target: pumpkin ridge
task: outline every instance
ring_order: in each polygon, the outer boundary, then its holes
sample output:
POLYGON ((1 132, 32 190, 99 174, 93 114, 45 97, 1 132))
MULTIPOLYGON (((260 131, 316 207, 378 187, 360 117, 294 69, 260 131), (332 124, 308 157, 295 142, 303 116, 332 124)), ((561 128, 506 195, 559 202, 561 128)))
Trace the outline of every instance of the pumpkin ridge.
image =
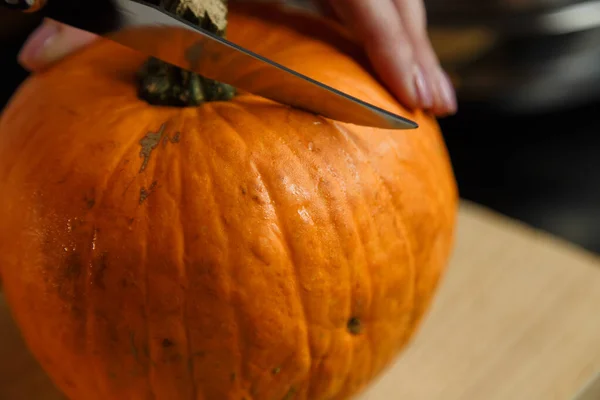
MULTIPOLYGON (((113 157, 115 161, 108 170, 104 179, 96 181, 93 202, 93 208, 87 212, 95 219, 97 214, 105 209, 106 205, 104 203, 105 196, 118 190, 121 184, 127 182, 122 195, 127 196, 128 189, 138 187, 134 184, 139 178, 140 174, 149 175, 146 171, 141 173, 137 172, 128 179, 126 165, 130 156, 137 153, 135 149, 139 143, 140 137, 144 137, 147 133, 155 130, 154 119, 139 130, 141 134, 126 135, 120 135, 119 138, 128 137, 128 141, 119 146, 120 152, 113 157)), ((143 305, 145 323, 144 332, 140 337, 145 345, 150 339, 150 324, 148 318, 149 301, 148 278, 147 262, 141 262, 144 269, 143 275, 144 289, 144 307, 143 305)), ((113 126, 130 126, 127 121, 133 119, 143 120, 140 116, 143 110, 141 106, 127 108, 127 112, 121 112, 112 120, 107 128, 111 131, 113 126)), ((147 365, 140 365, 145 371, 145 378, 148 383, 148 390, 154 397, 151 374, 152 364, 149 360, 147 365)), ((88 311, 86 322, 87 329, 94 324, 95 316, 88 311)), ((144 243, 144 250, 141 254, 142 259, 147 260, 148 245, 144 243)), ((107 387, 101 387, 99 393, 104 393, 107 387)), ((88 281, 86 285, 89 294, 91 292, 88 281)), ((94 362, 96 370, 102 370, 94 362)), ((94 305, 98 296, 93 296, 94 305)), ((152 346, 148 346, 148 351, 151 352, 152 346)), ((165 124, 169 125, 170 117, 165 124)), ((96 375, 99 379, 102 374, 96 375)), ((94 238, 89 244, 92 245, 94 238)), ((93 232, 98 228, 94 227, 93 232)), ((153 173, 156 168, 152 168, 153 173)))
MULTIPOLYGON (((152 336, 152 331, 150 315, 150 276, 148 259, 149 261, 148 252, 149 248, 147 235, 144 235, 144 241, 140 265, 142 265, 143 270, 142 274, 144 287, 143 292, 144 299, 143 304, 145 328, 141 336, 142 346, 147 346, 148 350, 147 363, 144 367, 146 375, 146 379, 148 387, 148 393, 151 400, 156 400, 155 388, 153 384, 152 373, 153 368, 152 361, 152 350, 153 346, 149 343, 152 336)), ((148 229, 149 233, 153 231, 149 227, 150 223, 147 219, 142 222, 144 224, 142 229, 148 229)), ((156 182, 156 167, 152 171, 152 179, 148 180, 151 182, 156 182)), ((166 129, 166 124, 163 124, 164 129, 166 129)), ((143 206, 141 202, 139 206, 143 206)))
MULTIPOLYGON (((429 186, 431 190, 436 198, 437 203, 435 209, 444 209, 441 199, 442 197, 442 190, 436 182, 432 182, 433 184, 429 186)), ((387 140, 390 144, 399 162, 402 162, 402 158, 400 156, 397 141, 392 137, 388 137, 387 140)), ((428 146, 425 141, 421 136, 417 134, 417 138, 414 142, 421 146, 421 149, 430 152, 431 150, 431 146, 428 146)), ((428 175, 431 175, 430 171, 428 175)), ((445 217, 449 217, 446 214, 445 217)))
MULTIPOLYGON (((300 284, 300 276, 298 263, 292 243, 294 243, 290 237, 288 224, 281 216, 273 199, 273 190, 263 177, 265 175, 251 157, 250 162, 251 166, 257 173, 262 186, 266 189, 266 193, 268 197, 270 206, 273 211, 281 235, 282 242, 290 259, 294 273, 294 284, 295 290, 300 301, 302 317, 306 323, 307 327, 313 324, 310 319, 307 310, 306 301, 304 297, 304 293, 300 284)), ((250 117, 265 130, 269 131, 274 135, 277 133, 267 126, 266 126, 260 118, 237 104, 230 102, 228 105, 237 109, 250 117)), ((306 331, 306 347, 308 354, 308 364, 311 364, 314 357, 312 353, 312 341, 309 333, 306 331)), ((308 393, 311 381, 309 378, 306 388, 301 388, 302 393, 308 393)), ((232 129, 241 139, 245 143, 246 143, 244 138, 236 129, 232 129)), ((297 158, 293 151, 288 147, 290 154, 297 158)), ((306 372, 311 375, 311 368, 306 372)), ((223 115, 219 114, 223 119, 227 119, 223 115)))
MULTIPOLYGON (((364 244, 364 239, 356 219, 354 210, 350 203, 347 187, 338 187, 345 197, 341 201, 345 207, 345 214, 351 218, 352 222, 352 228, 348 230, 352 230, 358 239, 358 241, 365 267, 370 271, 370 264, 367 259, 366 254, 366 248, 364 244)), ((348 288, 349 298, 352 299, 354 292, 352 283, 357 281, 357 276, 355 264, 350 262, 350 254, 344 250, 348 266, 350 270, 350 284, 348 288)), ((350 340, 351 346, 348 352, 349 356, 348 365, 352 365, 354 361, 354 353, 356 346, 356 340, 350 340)), ((350 373, 346 372, 346 376, 337 389, 337 393, 344 390, 348 381, 351 377, 350 373)), ((347 157, 351 159, 354 169, 356 170, 356 164, 353 157, 344 148, 340 147, 340 151, 344 153, 347 157)), ((372 346, 368 330, 363 333, 365 340, 369 346, 371 352, 372 346)), ((335 123, 328 122, 329 131, 336 132, 335 123)), ((349 319, 354 315, 352 302, 351 300, 349 306, 350 312, 349 319)), ((339 229, 336 229, 338 238, 341 243, 341 235, 339 229)), ((373 291, 372 283, 369 279, 370 292, 373 291)), ((331 180, 335 182, 335 176, 330 176, 331 180)), ((320 194, 325 198, 321 190, 319 190, 320 194)), ((346 326, 344 326, 343 330, 347 330, 346 326)), ((366 272, 365 276, 371 275, 366 272)), ((375 231, 377 235, 379 233, 375 231)), ((362 320, 365 320, 363 316, 362 320)))
MULTIPOLYGON (((184 311, 185 319, 184 324, 185 328, 186 340, 188 343, 188 349, 187 360, 189 376, 192 383, 192 390, 193 400, 199 399, 208 400, 209 398, 206 392, 207 386, 197 386, 195 376, 196 376, 195 355, 196 352, 193 339, 191 335, 190 328, 189 299, 190 290, 195 289, 189 286, 190 279, 187 279, 188 285, 185 290, 185 299, 184 311)), ((202 162, 204 166, 203 169, 208 188, 206 192, 210 197, 210 207, 217 210, 217 214, 220 215, 218 202, 215 196, 213 172, 211 167, 205 157, 199 157, 198 162, 202 162)), ((201 143, 204 148, 209 148, 206 138, 201 132, 196 132, 199 133, 189 139, 196 141, 196 144, 201 143)), ((184 261, 184 267, 187 274, 191 272, 190 276, 194 275, 194 271, 190 271, 190 266, 184 261)), ((199 115, 204 111, 197 107, 194 114, 199 115)), ((181 185, 182 189, 182 196, 184 196, 186 185, 181 185)), ((208 103, 208 112, 215 110, 208 103)), ((217 218, 220 227, 222 224, 221 218, 217 218)), ((229 257, 229 250, 227 244, 227 253, 229 257)), ((222 246, 220 239, 218 244, 222 246)), ((227 236, 223 239, 228 241, 227 236)), ((189 156, 188 152, 185 154, 189 156)))
MULTIPOLYGON (((234 304, 238 302, 240 296, 230 287, 227 294, 231 307, 232 314, 236 331, 237 349, 240 353, 240 361, 236 367, 236 375, 241 382, 249 381, 250 379, 244 372, 241 360, 250 360, 246 352, 248 340, 244 332, 246 327, 240 311, 234 304)), ((227 256, 224 263, 230 268, 230 282, 240 282, 239 271, 237 260, 231 257, 232 253, 230 235, 224 233, 225 242, 224 246, 227 250, 227 256)), ((208 104, 210 111, 224 123, 234 135, 241 138, 234 126, 227 121, 219 112, 219 107, 208 104)), ((205 161, 207 168, 207 175, 210 175, 209 181, 211 185, 211 193, 215 192, 212 188, 214 183, 212 177, 218 173, 218 168, 213 162, 205 161)), ((204 136, 200 134, 196 139, 204 142, 207 147, 211 149, 215 148, 211 142, 212 136, 204 136)), ((217 214, 220 216, 224 214, 221 203, 218 201, 213 193, 212 197, 213 203, 217 210, 217 214)), ((227 232, 221 216, 218 221, 220 227, 223 232, 227 232)), ((227 106, 233 106, 234 102, 228 102, 227 106)), ((245 149, 248 149, 247 144, 242 140, 245 149)), ((216 150, 215 153, 218 157, 222 157, 216 150)), ((247 393, 251 400, 253 396, 247 393)), ((201 112, 198 108, 197 112, 201 112)), ((212 160, 212 156, 208 159, 212 160)), ((208 396, 204 397, 208 400, 208 396)))
MULTIPOLYGON (((182 248, 180 262, 181 267, 179 273, 183 273, 182 281, 187 283, 183 291, 182 302, 182 307, 181 324, 184 332, 185 348, 186 354, 185 359, 188 366, 186 369, 191 389, 191 399, 196 400, 198 397, 198 387, 195 379, 193 361, 192 355, 193 353, 189 321, 190 319, 188 309, 189 309, 190 271, 188 251, 189 246, 187 245, 188 241, 184 221, 184 216, 180 209, 178 209, 178 222, 181 227, 181 238, 182 248)), ((188 161, 188 151, 180 151, 181 155, 179 163, 179 178, 180 182, 179 191, 179 198, 183 199, 187 198, 187 186, 183 181, 185 178, 181 171, 185 171, 185 165, 188 161)))
MULTIPOLYGON (((326 179, 334 184, 339 191, 344 193, 344 199, 340 198, 339 202, 345 204, 345 215, 350 215, 354 221, 354 216, 348 202, 348 198, 346 188, 336 184, 337 180, 335 174, 327 169, 319 169, 318 167, 310 157, 301 157, 297 154, 302 154, 302 152, 296 152, 297 148, 292 146, 290 141, 286 140, 284 144, 290 151, 313 181, 317 182, 321 179, 326 179), (305 164, 313 168, 308 168, 305 164), (315 170, 316 174, 311 171, 315 170)), ((343 253, 346 267, 350 270, 348 287, 349 299, 352 299, 353 289, 351 283, 355 281, 356 272, 354 267, 350 260, 349 253, 342 244, 340 227, 336 220, 332 215, 332 211, 335 207, 329 199, 327 193, 318 185, 315 186, 315 194, 321 201, 327 213, 327 222, 334 227, 334 235, 337 239, 339 247, 343 253)), ((317 358, 321 362, 316 362, 314 367, 311 372, 311 375, 316 375, 322 365, 323 356, 317 358)), ((306 390, 307 395, 312 397, 310 383, 306 390)), ((325 119, 325 122, 331 130, 335 130, 330 122, 325 119)), ((353 352, 349 350, 350 359, 346 361, 351 365, 353 352)), ((352 315, 352 302, 349 300, 348 309, 352 315)), ((361 235, 357 232, 356 224, 353 228, 357 236, 361 235)), ((337 389, 337 393, 342 390, 343 386, 337 389)), ((355 341, 351 340, 353 349, 355 341)), ((324 354, 329 353, 329 350, 325 350, 324 354)), ((345 324, 341 329, 345 331, 345 324)), ((329 342, 331 348, 333 340, 329 342)), ((297 136, 301 136, 297 130, 297 136)), ((330 168, 334 168, 332 164, 330 168)))
MULTIPOLYGON (((342 244, 339 226, 332 216, 332 205, 323 189, 317 184, 315 187, 315 195, 320 201, 327 214, 327 223, 333 226, 333 234, 337 239, 337 243, 344 256, 345 266, 350 269, 348 253, 342 244)), ((311 169, 304 164, 305 159, 300 157, 291 144, 288 139, 283 142, 283 143, 309 177, 315 182, 318 182, 320 179, 325 177, 325 174, 321 172, 311 160, 307 158, 307 165, 309 162, 317 173, 313 173, 311 169)), ((307 396, 311 396, 311 388, 312 380, 310 380, 304 390, 307 396)), ((311 371, 311 375, 315 375, 320 364, 316 362, 311 371)), ((257 122, 268 129, 264 123, 257 118, 257 122)), ((348 283, 348 291, 352 293, 352 286, 348 283)), ((331 176, 330 182, 336 182, 335 177, 331 176)), ((330 350, 325 350, 323 354, 327 354, 330 350)), ((331 340, 328 345, 331 347, 333 340, 331 340)), ((351 309, 351 304, 348 304, 348 309, 351 309)), ((317 358, 323 360, 323 355, 317 358)), ((351 276, 352 272, 347 275, 351 276)))
MULTIPOLYGON (((94 343, 91 326, 93 325, 92 319, 93 315, 92 311, 95 307, 94 297, 89 295, 92 293, 91 283, 91 279, 85 279, 84 290, 86 300, 85 309, 85 314, 83 330, 83 335, 85 344, 84 351, 87 355, 93 354, 88 343, 94 343)), ((94 222, 91 227, 91 234, 89 238, 89 245, 86 250, 87 256, 86 264, 88 268, 92 268, 94 262, 93 249, 97 233, 97 229, 94 222)), ((100 379, 103 374, 98 374, 94 380, 97 393, 105 393, 105 388, 100 379)), ((92 358, 90 367, 96 374, 101 370, 96 359, 92 358)))
MULTIPOLYGON (((401 241, 406 248, 406 255, 408 260, 407 267, 410 272, 410 276, 414 279, 410 279, 412 291, 412 300, 414 304, 417 291, 416 288, 416 274, 417 276, 415 261, 412 248, 410 235, 408 235, 408 228, 404 221, 404 215, 399 206, 398 202, 388 184, 378 170, 364 152, 364 151, 357 143, 347 127, 341 124, 337 123, 335 125, 338 131, 349 143, 353 144, 373 173, 374 177, 379 181, 382 189, 388 194, 390 202, 395 211, 394 216, 394 220, 404 241, 401 241)), ((369 376, 373 376, 374 370, 380 369, 380 365, 375 364, 382 361, 373 359, 369 369, 369 376)), ((370 347, 374 349, 374 340, 372 335, 368 335, 370 347)), ((375 302, 371 301, 369 315, 373 315, 373 309, 375 302)))
MULTIPOLYGON (((174 230, 179 232, 181 247, 180 256, 178 261, 179 265, 176 273, 184 275, 179 280, 188 283, 182 292, 182 312, 180 317, 180 321, 184 335, 186 355, 185 359, 188 360, 192 359, 192 349, 188 311, 189 299, 188 293, 189 289, 190 275, 188 259, 188 240, 185 227, 184 216, 180 208, 177 208, 177 219, 180 229, 174 230)), ((185 199, 187 194, 187 185, 184 184, 184 176, 182 171, 185 171, 185 165, 188 161, 188 152, 181 149, 179 151, 180 155, 179 160, 177 174, 179 181, 179 190, 176 195, 180 199, 185 199)), ((191 395, 193 400, 197 399, 197 394, 198 390, 193 372, 193 363, 188 362, 189 368, 187 368, 189 381, 191 389, 191 395)), ((181 135, 183 136, 183 126, 179 126, 179 130, 182 131, 181 135)))
MULTIPOLYGON (((262 178, 263 174, 257 166, 252 162, 257 172, 261 178, 260 180, 265 188, 272 209, 273 209, 278 225, 282 227, 279 231, 281 235, 282 243, 290 259, 291 266, 293 270, 294 282, 295 291, 300 302, 302 315, 307 327, 311 324, 310 318, 307 311, 306 302, 300 282, 299 268, 296 253, 291 245, 292 241, 287 230, 287 224, 284 223, 282 217, 273 203, 272 190, 269 184, 262 178)), ((308 364, 312 363, 313 358, 312 351, 312 341, 310 335, 307 330, 306 335, 306 347, 308 354, 308 364)), ((304 393, 308 392, 308 387, 310 384, 310 379, 307 384, 307 388, 303 390, 304 393)), ((310 375, 310 368, 307 373, 310 375)))
MULTIPOLYGON (((429 179, 430 185, 426 185, 429 189, 436 201, 436 204, 431 208, 433 213, 438 214, 441 209, 443 216, 446 221, 451 221, 451 217, 448 215, 449 213, 443 205, 442 198, 443 189, 437 184, 440 179, 436 179, 429 170, 426 174, 421 173, 420 176, 425 176, 432 177, 429 179)), ((414 325, 422 316, 422 306, 418 306, 419 290, 418 286, 422 278, 422 274, 416 269, 416 274, 414 282, 413 305, 411 315, 411 320, 414 325)), ((387 139, 399 163, 403 161, 400 155, 397 141, 392 137, 388 137, 387 139)), ((430 153, 430 146, 426 145, 424 138, 418 137, 415 141, 416 144, 421 146, 420 150, 424 150, 430 153)), ((413 333, 408 331, 405 336, 408 337, 413 333)), ((440 222, 437 222, 441 225, 444 225, 440 222)))
MULTIPOLYGON (((419 272, 415 265, 415 279, 411 282, 413 282, 412 289, 413 287, 413 306, 411 307, 410 318, 412 324, 419 318, 420 311, 420 307, 418 305, 419 290, 418 286, 422 276, 419 272)), ((436 205, 435 210, 442 208, 440 198, 440 193, 437 189, 437 186, 435 182, 432 182, 432 185, 428 185, 432 190, 436 199, 436 205)), ((402 160, 397 148, 398 143, 392 138, 388 138, 388 140, 396 158, 400 163, 402 160)), ((406 341, 412 332, 407 332, 402 340, 406 341)), ((416 140, 416 143, 423 145, 422 140, 416 140)), ((414 264, 414 257, 411 257, 411 258, 414 264)), ((407 241, 407 244, 410 245, 410 242, 407 241)))
MULTIPOLYGON (((294 287, 300 302, 302 318, 308 326, 310 322, 308 318, 307 309, 302 289, 300 285, 300 278, 297 261, 291 240, 287 231, 287 225, 281 217, 276 206, 273 201, 272 190, 263 177, 263 173, 253 159, 252 154, 250 154, 249 161, 249 167, 257 173, 258 182, 265 190, 269 204, 273 212, 277 226, 281 227, 280 231, 283 246, 286 252, 289 257, 294 276, 294 287)), ((253 118, 253 120, 268 130, 274 133, 271 129, 264 125, 260 119, 246 109, 232 102, 227 105, 236 109, 253 118)), ((248 145, 245 139, 224 115, 218 112, 217 107, 215 107, 215 113, 230 127, 232 132, 238 136, 247 149, 248 145)), ((313 359, 311 347, 311 339, 309 333, 306 331, 306 347, 308 354, 308 363, 310 364, 313 359)), ((308 372, 310 375, 310 368, 308 372)))
MULTIPOLYGON (((363 248, 363 253, 365 256, 365 266, 368 271, 364 275, 369 277, 369 292, 374 294, 374 287, 373 280, 371 276, 374 267, 366 258, 366 249, 364 245, 364 240, 353 213, 351 212, 359 240, 363 248)), ((372 355, 375 347, 372 332, 373 327, 369 325, 369 329, 363 330, 362 336, 369 349, 369 354, 371 354, 369 360, 368 377, 372 376, 373 372, 373 366, 374 358, 372 355)), ((334 132, 338 134, 340 138, 344 139, 346 143, 353 145, 356 152, 355 157, 351 157, 354 165, 356 165, 355 159, 357 155, 366 160, 366 156, 356 144, 346 136, 344 130, 340 129, 340 123, 333 123, 332 126, 334 132)), ((368 315, 372 315, 373 298, 370 298, 368 315)), ((374 232, 381 244, 381 238, 377 229, 373 229, 372 232, 374 232)), ((344 381, 344 387, 352 376, 349 373, 344 381)), ((372 168, 371 169, 373 174, 375 174, 372 168)), ((372 222, 368 225, 373 226, 372 222)), ((365 321, 364 316, 361 320, 365 321)), ((374 321, 369 320, 370 324, 374 321)), ((355 346, 353 340, 353 347, 355 346)))
MULTIPOLYGON (((148 253, 151 249, 148 236, 152 231, 150 219, 141 219, 137 221, 140 230, 150 232, 140 236, 139 266, 140 288, 142 295, 140 320, 130 326, 130 333, 131 350, 134 360, 135 369, 139 367, 145 381, 144 393, 151 399, 156 399, 156 389, 153 383, 153 364, 152 343, 150 343, 152 336, 150 294, 150 266, 148 253)), ((159 152, 154 153, 151 158, 149 154, 144 156, 143 150, 139 152, 132 152, 137 144, 143 148, 142 140, 150 134, 161 133, 154 150, 159 150, 159 145, 164 139, 164 133, 169 125, 169 120, 157 124, 155 129, 147 125, 142 136, 131 135, 135 140, 131 143, 126 155, 138 154, 139 158, 142 158, 141 167, 137 169, 123 192, 123 196, 127 196, 129 189, 137 189, 133 192, 130 192, 129 196, 141 196, 133 212, 137 213, 140 208, 150 207, 154 202, 154 198, 149 191, 146 199, 142 195, 147 182, 158 182, 157 169, 159 165, 159 152)), ((113 192, 107 187, 101 192, 113 192)), ((117 181, 123 181, 118 178, 118 170, 117 173, 117 181)), ((118 164, 122 165, 124 158, 118 164)), ((151 187, 151 184, 146 186, 151 187)))
MULTIPOLYGON (((183 176, 181 172, 187 156, 186 147, 180 146, 168 153, 165 145, 171 146, 173 136, 182 131, 181 121, 188 119, 185 112, 175 111, 177 119, 169 113, 167 117, 155 118, 146 128, 143 135, 132 135, 135 139, 128 153, 134 159, 140 159, 141 165, 143 156, 138 149, 141 141, 149 132, 156 133, 159 127, 163 127, 163 133, 144 169, 139 168, 138 162, 130 162, 131 166, 132 179, 124 178, 122 182, 126 187, 123 196, 129 191, 129 197, 137 196, 147 183, 160 183, 154 192, 142 203, 136 201, 129 213, 137 222, 136 231, 147 232, 140 237, 140 264, 144 266, 143 271, 139 271, 138 275, 143 285, 144 302, 143 307, 144 316, 143 323, 133 327, 139 331, 143 357, 138 362, 144 369, 147 384, 145 388, 151 398, 157 398, 164 389, 158 383, 165 367, 159 359, 173 355, 157 348, 158 333, 161 329, 155 317, 157 303, 153 303, 151 296, 153 286, 151 280, 153 260, 147 255, 154 250, 153 237, 156 228, 153 223, 161 224, 160 219, 153 222, 153 218, 138 218, 139 213, 150 213, 152 209, 157 209, 166 203, 176 203, 182 198, 181 191, 186 188, 182 182, 183 176), (169 171, 169 175, 165 178, 165 171, 169 171), (168 179, 170 186, 163 183, 168 179)), ((180 229, 171 229, 168 235, 177 235, 172 241, 181 245, 171 248, 172 253, 168 263, 168 273, 166 280, 181 287, 181 311, 176 322, 173 318, 174 331, 180 325, 183 336, 177 343, 177 355, 180 359, 173 363, 190 374, 190 360, 194 358, 189 342, 188 323, 186 319, 187 296, 188 292, 182 285, 182 280, 187 281, 189 274, 187 270, 185 232, 181 209, 177 206, 175 215, 170 216, 170 224, 179 225, 180 229)), ((185 386, 195 395, 196 379, 189 375, 185 386)), ((170 336, 162 339, 171 344, 170 336)))
MULTIPOLYGON (((331 214, 331 205, 323 191, 316 184, 315 189, 315 195, 320 199, 323 206, 327 213, 328 223, 335 227, 334 235, 338 240, 339 248, 345 255, 346 266, 350 268, 349 255, 342 245, 340 231, 331 214)), ((317 182, 322 177, 326 176, 323 174, 314 175, 304 162, 305 160, 313 166, 314 166, 316 171, 319 171, 318 167, 308 158, 305 159, 300 157, 291 145, 289 140, 285 140, 283 144, 288 149, 290 154, 298 161, 297 165, 301 166, 302 168, 311 179, 313 181, 317 182)), ((228 107, 236 107, 239 111, 251 116, 257 124, 260 124, 264 130, 274 131, 264 123, 259 117, 234 103, 229 103, 228 107)), ((309 381, 305 391, 303 387, 303 392, 308 393, 308 396, 311 396, 311 381, 309 381)), ((311 376, 314 376, 317 371, 320 364, 317 362, 311 370, 311 376)), ((337 178, 329 173, 327 176, 327 180, 335 184, 337 178)), ((333 124, 329 122, 325 122, 331 129, 331 131, 336 131, 337 124, 333 124)), ((369 335, 367 342, 372 349, 373 347, 373 340, 369 335)), ((346 207, 346 215, 352 215, 352 212, 347 204, 346 207)), ((348 142, 344 135, 340 133, 340 137, 348 142)), ((322 359, 324 357, 313 357, 314 360, 322 359)), ((352 285, 349 284, 349 290, 352 294, 352 285)), ((379 177, 372 168, 374 176, 379 177)), ((372 368, 371 366, 369 374, 372 375, 372 368)), ((351 304, 349 304, 349 309, 352 309, 351 304)), ((297 279, 299 279, 298 273, 296 273, 297 279)), ((343 191, 341 187, 337 188, 343 191)), ((329 353, 326 350, 324 354, 329 353)), ((291 246, 289 242, 287 246, 291 246)), ((286 135, 287 138, 290 135, 286 135)), ((363 155, 365 159, 367 158, 363 155)))
POLYGON ((368 157, 364 154, 364 150, 359 146, 350 132, 346 127, 338 123, 337 122, 336 127, 341 134, 346 140, 354 145, 358 152, 362 153, 362 157, 366 162, 366 164, 370 167, 378 181, 380 182, 381 186, 388 194, 392 205, 396 212, 394 220, 397 222, 399 229, 402 233, 404 241, 406 242, 407 252, 409 259, 409 266, 413 271, 413 277, 416 273, 415 268, 416 268, 411 241, 408 236, 408 229, 404 221, 404 214, 401 209, 397 204, 397 201, 392 191, 389 187, 389 185, 368 157))
MULTIPOLYGON (((282 244, 287 254, 290 258, 290 263, 293 270, 295 292, 299 301, 302 317, 307 327, 311 324, 307 311, 306 303, 300 282, 299 268, 297 258, 291 244, 291 240, 282 219, 273 201, 272 190, 263 177, 263 174, 255 163, 251 160, 251 166, 257 173, 259 177, 259 181, 264 188, 272 210, 275 216, 275 220, 282 228, 278 229, 281 236, 282 244)), ((308 356, 307 364, 311 364, 313 359, 312 350, 312 341, 310 335, 306 329, 305 335, 304 333, 306 344, 305 344, 308 356)), ((310 369, 306 372, 310 375, 310 369)))
MULTIPOLYGON (((348 212, 352 219, 353 225, 353 230, 356 234, 361 250, 362 258, 367 271, 364 275, 368 280, 369 293, 373 293, 374 289, 373 281, 371 277, 371 273, 373 269, 372 263, 368 260, 363 231, 360 226, 356 218, 355 211, 350 204, 347 190, 344 190, 345 196, 345 200, 348 212)), ((354 170, 358 171, 356 159, 358 155, 364 159, 365 157, 355 143, 345 137, 343 133, 339 131, 337 123, 331 123, 330 130, 337 133, 348 144, 354 147, 355 154, 353 155, 342 147, 340 151, 347 155, 347 159, 351 160, 354 170)), ((374 342, 371 334, 372 325, 367 330, 362 333, 365 341, 369 347, 370 354, 373 352, 374 342)), ((369 225, 370 231, 375 233, 374 234, 381 245, 381 236, 378 231, 374 226, 373 221, 369 219, 369 225)), ((340 388, 346 388, 349 381, 353 376, 348 372, 340 388)), ((353 362, 354 354, 351 350, 349 364, 353 362)), ((356 347, 354 339, 352 342, 352 351, 356 347)), ((356 268, 352 268, 353 275, 356 276, 356 268)), ((350 294, 352 297, 353 291, 352 286, 350 289, 350 294)), ((365 206, 367 208, 363 198, 359 196, 365 206)), ((370 308, 374 302, 370 298, 370 308)), ((366 321, 364 315, 360 320, 366 321)), ((357 281, 355 276, 351 281, 357 281)), ((372 364, 373 357, 370 358, 372 364)), ((373 321, 369 320, 370 325, 373 321)), ((371 371, 373 367, 369 367, 371 371)))

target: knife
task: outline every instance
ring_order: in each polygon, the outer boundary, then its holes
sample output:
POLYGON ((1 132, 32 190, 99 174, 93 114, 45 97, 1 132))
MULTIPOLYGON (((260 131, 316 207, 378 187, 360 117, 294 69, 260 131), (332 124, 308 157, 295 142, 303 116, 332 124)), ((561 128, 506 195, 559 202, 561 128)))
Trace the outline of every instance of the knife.
POLYGON ((360 125, 388 129, 413 129, 418 127, 417 123, 356 98, 290 69, 196 26, 160 7, 141 0, 49 0, 46 5, 46 0, 0 0, 0 4, 12 9, 19 9, 26 12, 42 12, 44 16, 74 27, 97 34, 148 55, 214 80, 229 84, 239 89, 334 120, 360 125), (244 78, 244 71, 260 71, 278 84, 266 87, 258 85, 256 79, 244 78), (180 39, 186 51, 173 52, 173 37, 180 39), (234 68, 242 64, 245 68, 234 68))

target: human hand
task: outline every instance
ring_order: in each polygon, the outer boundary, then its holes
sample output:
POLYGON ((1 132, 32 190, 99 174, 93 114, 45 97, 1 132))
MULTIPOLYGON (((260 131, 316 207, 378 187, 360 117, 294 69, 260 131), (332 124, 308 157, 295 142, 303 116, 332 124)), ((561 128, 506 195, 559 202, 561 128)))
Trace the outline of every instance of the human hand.
POLYGON ((426 109, 439 116, 443 116, 455 113, 457 106, 454 88, 448 76, 442 69, 428 37, 425 7, 422 0, 317 0, 324 10, 335 16, 356 34, 363 44, 376 71, 392 92, 402 103, 410 107, 426 109))
POLYGON ((93 34, 46 18, 39 27, 30 35, 21 49, 18 56, 19 63, 26 69, 30 71, 38 71, 59 60, 71 53, 87 45, 98 37, 93 34))
MULTIPOLYGON (((456 101, 453 87, 448 77, 441 68, 429 40, 426 29, 426 17, 422 0, 316 0, 356 33, 363 42, 367 52, 377 72, 393 93, 402 103, 412 108, 423 108, 439 116, 451 114, 456 111, 456 101)), ((38 71, 95 40, 96 36, 90 33, 64 25, 52 20, 46 20, 30 36, 19 53, 19 61, 27 70, 38 71)))

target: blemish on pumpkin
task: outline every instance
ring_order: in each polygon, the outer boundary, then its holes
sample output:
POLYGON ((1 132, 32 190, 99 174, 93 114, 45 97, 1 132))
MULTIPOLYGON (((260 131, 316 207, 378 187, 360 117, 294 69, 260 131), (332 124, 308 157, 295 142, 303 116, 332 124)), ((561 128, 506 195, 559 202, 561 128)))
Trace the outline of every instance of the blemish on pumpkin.
POLYGON ((173 346, 174 344, 170 339, 166 338, 162 340, 162 347, 164 348, 168 348, 173 346))
POLYGON ((85 314, 82 286, 79 281, 84 268, 80 254, 76 252, 71 252, 60 266, 61 270, 60 273, 61 277, 57 280, 56 289, 58 297, 65 303, 65 307, 72 313, 72 317, 80 321, 85 314))
POLYGON ((232 381, 233 383, 236 379, 236 373, 234 372, 232 372, 230 376, 231 383, 232 381))
POLYGON ((65 278, 74 279, 78 278, 81 274, 82 268, 81 258, 78 252, 72 252, 68 257, 64 273, 65 278))
MULTIPOLYGON (((92 260, 92 274, 91 281, 92 285, 96 286, 101 289, 105 289, 104 278, 104 273, 108 266, 108 252, 103 252, 97 257, 92 260)), ((95 248, 95 243, 92 244, 93 248, 95 248)))
POLYGON ((297 390, 294 386, 292 386, 283 398, 282 400, 291 400, 294 396, 296 394, 297 390))
POLYGON ((86 207, 89 209, 93 208, 95 204, 95 199, 93 198, 86 198, 88 197, 84 198, 85 204, 86 202, 86 207))
POLYGON ((355 317, 354 317, 349 320, 347 324, 347 328, 350 333, 354 335, 359 335, 362 331, 362 324, 359 318, 355 317))
POLYGON ((140 157, 144 159, 140 168, 139 173, 143 172, 146 168, 150 159, 151 154, 154 149, 159 145, 165 131, 166 123, 163 123, 157 132, 148 132, 139 142, 141 148, 140 153, 140 157))
POLYGON ((149 188, 142 187, 140 190, 140 197, 139 204, 141 205, 148 198, 155 188, 157 184, 157 181, 153 181, 149 188))
POLYGON ((275 375, 276 375, 280 373, 281 372, 281 368, 279 367, 275 367, 274 369, 273 367, 272 374, 275 375))
POLYGON ((164 135, 165 137, 163 141, 164 145, 165 145, 170 142, 170 143, 175 144, 180 142, 180 132, 176 132, 172 137, 167 136, 169 135, 164 135))

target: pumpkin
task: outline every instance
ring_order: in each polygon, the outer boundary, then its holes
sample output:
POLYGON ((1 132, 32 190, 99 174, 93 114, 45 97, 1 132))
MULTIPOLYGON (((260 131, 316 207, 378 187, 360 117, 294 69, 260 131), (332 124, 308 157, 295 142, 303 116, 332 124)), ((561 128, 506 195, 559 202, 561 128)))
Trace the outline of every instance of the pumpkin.
MULTIPOLYGON (((243 4, 229 11, 227 36, 316 79, 379 106, 418 121, 418 130, 390 131, 335 122, 246 93, 193 106, 151 104, 140 93, 138 74, 145 56, 103 39, 23 83, 3 112, 0 122, 0 263, 5 294, 29 348, 59 388, 71 399, 202 399, 237 400, 346 399, 360 392, 391 363, 413 336, 429 306, 452 249, 457 206, 457 192, 447 152, 436 120, 422 111, 407 111, 372 74, 359 45, 334 22, 272 6, 243 4)), ((277 85, 257 71, 247 71, 260 84, 277 85)))

